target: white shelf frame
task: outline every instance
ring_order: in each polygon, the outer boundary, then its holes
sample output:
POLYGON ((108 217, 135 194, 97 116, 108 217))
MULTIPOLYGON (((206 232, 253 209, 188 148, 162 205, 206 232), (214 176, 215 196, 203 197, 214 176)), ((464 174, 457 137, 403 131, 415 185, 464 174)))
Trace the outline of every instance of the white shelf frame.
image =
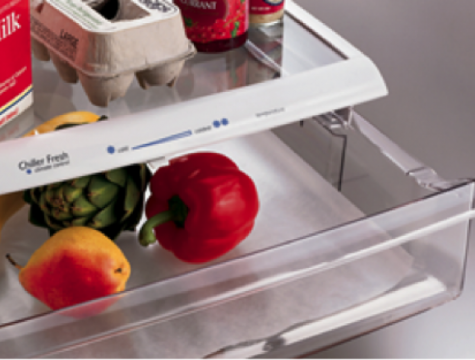
POLYGON ((348 42, 293 2, 286 3, 286 13, 321 39, 341 55, 344 60, 302 73, 177 104, 158 108, 116 118, 112 121, 101 122, 27 138, 14 139, 0 143, 0 167, 4 176, 0 176, 0 194, 17 191, 137 163, 149 162, 157 159, 165 161, 176 154, 189 151, 213 143, 258 132, 335 110, 349 107, 385 96, 388 90, 379 71, 371 60, 348 42), (48 159, 61 154, 61 160, 50 164, 48 159), (25 167, 25 162, 43 164, 38 166, 25 167), (209 127, 211 131, 197 132, 202 127, 209 127), (219 128, 212 126, 215 121, 221 121, 219 128), (52 164, 51 170, 44 168, 52 164), (63 166, 53 167, 57 163, 63 166))

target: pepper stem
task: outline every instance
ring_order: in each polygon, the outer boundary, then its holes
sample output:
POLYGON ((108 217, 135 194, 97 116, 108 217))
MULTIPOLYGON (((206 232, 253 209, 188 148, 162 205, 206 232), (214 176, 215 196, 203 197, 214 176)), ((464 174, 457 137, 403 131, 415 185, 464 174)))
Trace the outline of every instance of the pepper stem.
POLYGON ((173 220, 175 216, 174 215, 173 211, 169 210, 165 211, 155 215, 146 221, 142 227, 139 234, 139 241, 142 246, 147 246, 153 244, 156 240, 155 233, 154 235, 153 229, 158 226, 169 221, 173 220))
POLYGON ((183 228, 188 214, 189 209, 188 208, 178 195, 173 195, 168 201, 169 209, 158 214, 150 218, 142 227, 139 234, 139 241, 142 246, 147 246, 153 244, 157 240, 154 234, 153 229, 158 226, 169 221, 173 221, 178 228, 183 228))
POLYGON ((12 265, 16 267, 17 269, 22 270, 23 268, 23 267, 19 265, 19 264, 14 261, 10 254, 6 254, 6 257, 12 265))

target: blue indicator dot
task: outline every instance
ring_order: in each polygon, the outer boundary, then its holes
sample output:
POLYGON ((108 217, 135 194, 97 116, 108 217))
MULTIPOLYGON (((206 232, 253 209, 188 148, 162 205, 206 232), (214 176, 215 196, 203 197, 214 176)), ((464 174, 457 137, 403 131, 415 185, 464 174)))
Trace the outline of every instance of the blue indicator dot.
POLYGON ((216 128, 219 128, 221 124, 220 122, 216 120, 216 121, 213 122, 213 126, 216 128))
POLYGON ((31 168, 30 170, 29 168, 26 172, 27 174, 31 174, 32 172, 31 168))
POLYGON ((114 154, 115 152, 115 148, 113 146, 109 146, 107 149, 107 152, 110 154, 114 154))
POLYGON ((229 120, 227 118, 223 118, 221 121, 221 123, 224 127, 225 126, 229 124, 229 120))

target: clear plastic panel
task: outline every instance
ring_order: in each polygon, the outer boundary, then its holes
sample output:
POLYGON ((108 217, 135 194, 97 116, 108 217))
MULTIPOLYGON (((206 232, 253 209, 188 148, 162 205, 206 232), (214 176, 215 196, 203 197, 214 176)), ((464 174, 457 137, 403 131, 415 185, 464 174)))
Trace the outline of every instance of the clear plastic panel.
MULTIPOLYGON (((422 198, 437 191, 423 186, 416 179, 399 167, 399 159, 412 159, 406 164, 415 165, 420 170, 424 165, 401 150, 392 142, 388 140, 388 146, 378 142, 378 138, 371 137, 371 133, 362 133, 359 127, 347 126, 344 122, 337 123, 327 122, 325 116, 313 118, 303 122, 275 129, 274 133, 313 168, 330 182, 353 204, 366 215, 374 214, 399 205, 422 198)), ((379 131, 356 113, 360 124, 371 127, 375 132, 379 131)))

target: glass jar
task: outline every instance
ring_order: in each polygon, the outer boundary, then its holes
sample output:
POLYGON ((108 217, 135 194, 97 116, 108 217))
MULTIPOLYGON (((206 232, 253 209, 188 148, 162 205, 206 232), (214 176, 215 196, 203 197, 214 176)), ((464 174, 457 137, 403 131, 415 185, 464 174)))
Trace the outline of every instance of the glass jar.
POLYGON ((226 51, 237 48, 243 45, 247 40, 249 24, 249 0, 175 0, 174 2, 181 10, 188 38, 193 42, 198 52, 216 53, 226 51))
POLYGON ((280 21, 283 16, 284 12, 284 0, 250 0, 250 23, 254 25, 271 24, 280 21))

